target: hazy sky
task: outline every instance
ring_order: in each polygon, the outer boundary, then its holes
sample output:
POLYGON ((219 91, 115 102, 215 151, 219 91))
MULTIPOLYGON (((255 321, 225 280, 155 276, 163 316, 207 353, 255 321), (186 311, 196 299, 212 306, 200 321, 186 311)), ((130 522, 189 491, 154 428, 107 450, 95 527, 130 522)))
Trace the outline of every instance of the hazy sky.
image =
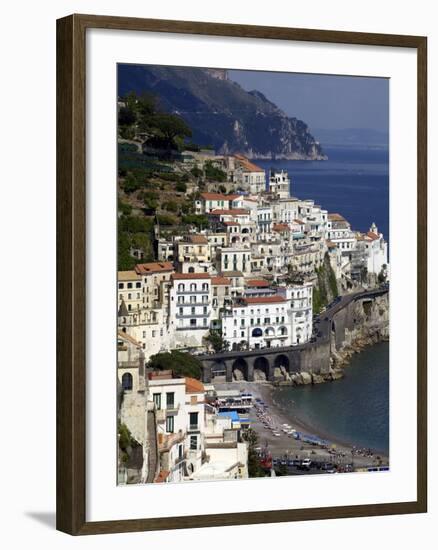
POLYGON ((256 71, 244 71, 230 70, 229 75, 231 79, 237 82, 246 90, 257 90, 261 92, 289 115, 304 120, 312 128, 336 129, 351 128, 369 128, 382 131, 388 131, 389 104, 389 80, 380 78, 281 73, 275 73, 256 71))

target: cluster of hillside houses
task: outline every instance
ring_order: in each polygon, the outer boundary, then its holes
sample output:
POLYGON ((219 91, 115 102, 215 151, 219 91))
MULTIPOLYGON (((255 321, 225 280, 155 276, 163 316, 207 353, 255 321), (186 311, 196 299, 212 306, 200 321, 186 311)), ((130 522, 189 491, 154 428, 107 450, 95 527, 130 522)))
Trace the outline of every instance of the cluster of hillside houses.
MULTIPOLYGON (((144 365, 153 354, 174 349, 195 353, 209 350, 205 338, 213 331, 218 331, 232 350, 298 345, 309 341, 312 336, 312 293, 318 270, 328 258, 340 289, 347 290, 361 285, 374 284, 382 270, 387 270, 387 244, 374 223, 366 234, 355 231, 340 213, 330 213, 312 200, 301 200, 292 196, 287 172, 271 172, 266 183, 266 172, 241 155, 218 158, 221 168, 227 173, 226 192, 205 192, 198 195, 194 205, 195 212, 207 216, 207 227, 182 234, 156 232, 157 262, 137 264, 134 270, 118 272, 118 369, 121 392, 120 417, 143 448, 142 465, 136 472, 139 481, 176 481, 184 479, 247 477, 247 450, 231 418, 220 416, 205 400, 206 390, 200 382, 185 378, 173 378, 171 373, 146 373, 144 365), (156 434, 157 453, 151 452, 150 433, 156 434), (151 455, 159 457, 150 468, 151 455)), ((195 160, 202 166, 202 155, 195 160)))

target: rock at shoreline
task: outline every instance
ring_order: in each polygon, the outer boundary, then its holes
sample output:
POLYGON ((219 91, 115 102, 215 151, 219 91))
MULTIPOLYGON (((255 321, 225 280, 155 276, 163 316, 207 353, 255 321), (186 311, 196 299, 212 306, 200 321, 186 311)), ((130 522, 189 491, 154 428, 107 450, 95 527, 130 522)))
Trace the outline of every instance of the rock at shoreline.
POLYGON ((266 381, 266 375, 264 371, 257 369, 255 369, 254 372, 254 381, 266 381))
POLYGON ((244 375, 242 371, 238 369, 234 369, 233 372, 233 377, 234 381, 244 381, 245 379, 244 375))
POLYGON ((314 373, 314 374, 310 375, 312 376, 312 382, 313 384, 317 384, 324 383, 325 382, 325 378, 323 376, 314 373))
POLYGON ((302 381, 302 384, 306 385, 307 384, 311 384, 312 382, 312 376, 310 373, 306 372, 301 372, 303 373, 300 373, 302 381))

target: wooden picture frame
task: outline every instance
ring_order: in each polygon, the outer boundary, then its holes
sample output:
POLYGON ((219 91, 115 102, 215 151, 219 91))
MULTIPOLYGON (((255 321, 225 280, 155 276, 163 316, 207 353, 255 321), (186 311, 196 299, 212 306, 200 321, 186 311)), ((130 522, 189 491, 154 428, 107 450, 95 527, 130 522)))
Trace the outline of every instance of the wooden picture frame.
POLYGON ((426 422, 427 400, 427 293, 426 225, 427 218, 427 42, 425 37, 240 25, 85 15, 73 15, 57 20, 57 529, 74 535, 281 522, 427 512, 427 427, 426 422), (418 71, 417 75, 418 155, 418 277, 417 412, 417 500, 408 502, 238 513, 92 522, 86 522, 86 375, 86 292, 85 287, 86 265, 85 127, 86 119, 85 98, 86 60, 85 33, 91 28, 255 38, 411 48, 417 51, 418 71))

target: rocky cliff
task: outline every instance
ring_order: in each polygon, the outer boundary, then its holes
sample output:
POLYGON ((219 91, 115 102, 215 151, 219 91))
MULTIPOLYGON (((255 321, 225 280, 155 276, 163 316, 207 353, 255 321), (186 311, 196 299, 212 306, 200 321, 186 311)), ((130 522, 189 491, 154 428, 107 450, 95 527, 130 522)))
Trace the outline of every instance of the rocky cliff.
MULTIPOLYGON (((388 294, 366 301, 358 301, 353 303, 349 306, 348 317, 354 321, 346 325, 341 340, 338 334, 332 333, 331 358, 331 362, 332 368, 337 369, 342 368, 347 365, 352 355, 361 351, 368 346, 383 341, 389 340, 389 301, 388 294)), ((335 322, 342 324, 342 320, 335 318, 335 322)))
POLYGON ((129 65, 119 64, 118 69, 118 95, 123 96, 132 91, 138 94, 153 93, 159 100, 160 106, 164 111, 177 114, 184 118, 193 131, 193 141, 204 146, 211 146, 219 153, 223 154, 239 152, 250 158, 273 158, 322 160, 327 158, 324 154, 319 143, 312 136, 306 123, 294 117, 288 117, 285 113, 258 91, 247 92, 238 84, 229 79, 226 71, 183 67, 172 67, 129 65))

